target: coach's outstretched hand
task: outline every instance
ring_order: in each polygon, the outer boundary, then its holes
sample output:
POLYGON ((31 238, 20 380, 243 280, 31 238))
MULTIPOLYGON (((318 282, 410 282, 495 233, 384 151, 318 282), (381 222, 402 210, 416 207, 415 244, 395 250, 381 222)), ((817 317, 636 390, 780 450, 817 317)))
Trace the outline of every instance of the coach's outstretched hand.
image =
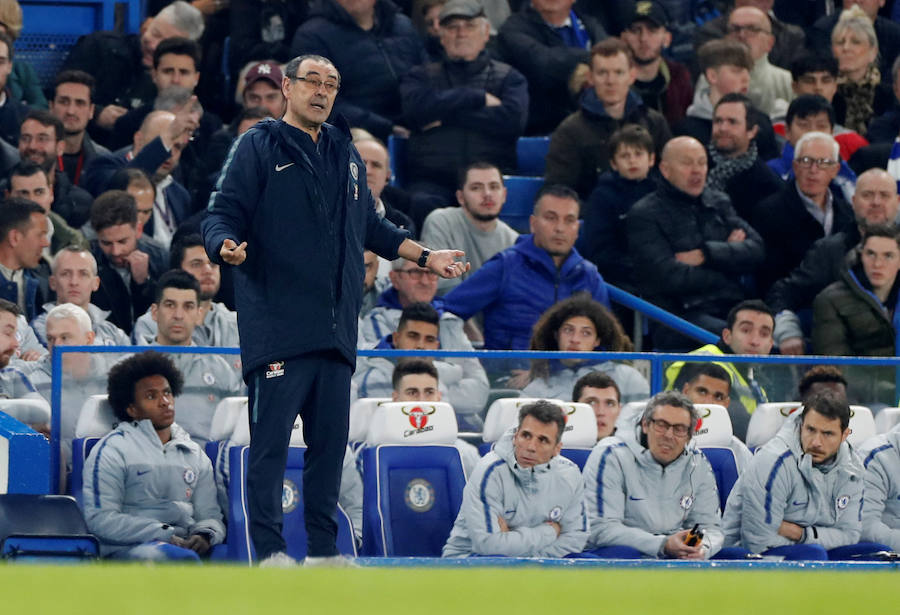
POLYGON ((220 256, 226 263, 237 266, 244 262, 246 258, 246 252, 247 242, 245 241, 238 245, 231 239, 225 239, 220 250, 220 256))
POLYGON ((455 278, 460 276, 470 270, 470 264, 462 260, 465 256, 465 252, 458 250, 437 250, 431 252, 428 256, 426 264, 427 268, 443 278, 455 278))

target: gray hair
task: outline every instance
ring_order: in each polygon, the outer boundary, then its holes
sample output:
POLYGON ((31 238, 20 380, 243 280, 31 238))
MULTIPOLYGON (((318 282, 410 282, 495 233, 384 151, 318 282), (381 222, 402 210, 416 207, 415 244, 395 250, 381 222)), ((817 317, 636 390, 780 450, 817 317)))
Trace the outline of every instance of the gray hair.
POLYGON ((877 50, 879 49, 878 41, 873 24, 866 13, 857 5, 853 5, 850 9, 843 10, 838 21, 834 27, 831 34, 831 40, 832 44, 845 30, 851 30, 864 36, 872 47, 877 50))
POLYGON ((648 401, 641 418, 641 423, 653 419, 656 409, 662 406, 670 406, 687 410, 690 415, 690 435, 693 435, 696 424, 700 417, 699 413, 689 398, 681 392, 673 390, 659 392, 648 401))
POLYGON ((836 161, 840 162, 840 148, 833 136, 823 132, 813 131, 805 134, 799 139, 795 146, 793 160, 798 160, 801 156, 802 149, 809 143, 816 141, 822 141, 828 143, 832 149, 832 156, 836 161))
POLYGON ((168 5, 158 12, 155 18, 161 18, 167 21, 175 28, 185 34, 186 38, 196 41, 201 37, 204 31, 205 25, 203 14, 189 3, 182 0, 178 0, 168 5))
POLYGON ((92 330, 92 323, 89 315, 84 309, 72 303, 65 303, 56 306, 49 311, 46 319, 48 323, 52 320, 74 319, 82 333, 86 334, 92 330))
POLYGON ((305 54, 294 58, 288 62, 283 71, 284 76, 294 80, 297 76, 297 72, 303 61, 310 60, 330 66, 335 69, 339 86, 341 82, 341 75, 337 68, 330 59, 320 55, 312 54, 305 54))
POLYGON ((92 275, 96 276, 98 272, 97 263, 95 258, 92 253, 88 250, 76 245, 68 245, 57 252, 51 264, 51 272, 54 276, 58 270, 58 261, 64 253, 82 254, 86 256, 89 262, 92 275))

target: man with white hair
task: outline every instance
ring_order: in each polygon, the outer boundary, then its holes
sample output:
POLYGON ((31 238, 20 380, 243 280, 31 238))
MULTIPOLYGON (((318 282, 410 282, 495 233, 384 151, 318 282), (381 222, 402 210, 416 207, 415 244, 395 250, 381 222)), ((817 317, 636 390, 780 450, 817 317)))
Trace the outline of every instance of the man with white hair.
POLYGON ((807 251, 816 240, 850 228, 855 223, 851 207, 830 189, 830 185, 838 173, 840 166, 839 145, 829 133, 813 131, 802 136, 796 144, 792 166, 794 177, 781 192, 759 202, 751 215, 751 222, 763 238, 766 249, 766 260, 758 275, 759 286, 764 292, 776 281, 786 276, 799 265, 807 251))
POLYGON ((97 113, 93 122, 104 131, 111 130, 116 120, 132 108, 138 107, 152 100, 157 92, 149 74, 153 64, 153 53, 161 40, 173 37, 184 37, 195 41, 199 39, 205 28, 203 13, 184 0, 179 0, 166 6, 146 24, 140 35, 125 35, 113 32, 98 32, 82 37, 67 58, 63 68, 82 70, 96 78, 95 88, 97 113))
POLYGON ((43 304, 43 312, 32 320, 31 326, 41 343, 48 345, 47 322, 49 312, 59 305, 67 303, 73 304, 82 309, 89 317, 94 338, 93 343, 100 345, 130 345, 131 341, 127 334, 106 318, 111 312, 102 309, 91 303, 92 293, 98 289, 100 284, 96 260, 90 251, 78 246, 70 246, 60 250, 52 262, 49 286, 56 294, 56 301, 43 304))

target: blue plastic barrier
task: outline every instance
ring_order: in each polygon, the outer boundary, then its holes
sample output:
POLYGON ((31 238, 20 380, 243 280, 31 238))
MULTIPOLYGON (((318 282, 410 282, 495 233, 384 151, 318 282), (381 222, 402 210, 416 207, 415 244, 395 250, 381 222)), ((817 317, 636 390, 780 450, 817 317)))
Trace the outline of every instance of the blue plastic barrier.
POLYGON ((0 493, 35 494, 50 494, 50 445, 45 437, 24 424, 0 411, 0 493))

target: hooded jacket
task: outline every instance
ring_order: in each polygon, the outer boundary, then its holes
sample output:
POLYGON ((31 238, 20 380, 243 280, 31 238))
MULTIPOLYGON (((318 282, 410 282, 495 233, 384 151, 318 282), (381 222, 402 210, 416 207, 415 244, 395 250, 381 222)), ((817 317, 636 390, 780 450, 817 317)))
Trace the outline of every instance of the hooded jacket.
POLYGON ((563 557, 583 550, 588 530, 581 477, 575 464, 562 456, 554 456, 549 462, 528 468, 521 468, 516 461, 513 443, 515 428, 511 428, 479 462, 465 487, 461 508, 442 553, 443 557, 463 557, 475 554, 517 557, 563 557), (510 531, 502 532, 496 521, 499 516, 505 520, 510 531), (562 530, 558 536, 548 521, 558 522, 562 530))
POLYGON ((842 443, 833 463, 825 467, 814 466, 811 457, 803 453, 800 438, 801 412, 795 412, 785 422, 778 434, 757 452, 734 486, 727 503, 723 523, 726 535, 726 546, 741 546, 757 554, 769 549, 799 543, 778 534, 782 520, 806 527, 801 544, 818 544, 827 549, 858 543, 861 532, 863 473, 862 464, 849 443, 842 443))
POLYGON ((620 391, 622 404, 647 399, 650 395, 649 384, 639 371, 630 365, 609 361, 594 362, 586 361, 574 366, 566 366, 557 360, 550 360, 550 372, 548 376, 538 378, 529 383, 522 391, 522 396, 536 398, 570 400, 576 382, 584 375, 596 371, 609 375, 616 383, 620 391))
POLYGON ((466 320, 483 310, 484 318, 485 349, 505 349, 528 350, 533 325, 547 309, 557 302, 579 292, 587 292, 596 300, 609 307, 608 293, 604 281, 593 264, 586 260, 573 248, 558 270, 547 251, 535 245, 533 235, 521 235, 513 246, 497 254, 455 289, 444 297, 444 308, 466 320))
POLYGON ((864 466, 864 499, 862 515, 862 540, 889 545, 893 551, 900 551, 900 427, 896 427, 887 433, 879 435, 866 441, 859 451, 864 466))
POLYGON ((239 137, 228 156, 202 225, 205 247, 212 261, 222 264, 219 251, 225 239, 248 242, 247 259, 233 270, 244 376, 266 363, 318 351, 336 350, 351 366, 355 361, 358 315, 363 293, 363 249, 370 249, 386 259, 397 259, 397 250, 408 234, 377 215, 365 178, 365 164, 351 143, 349 128, 343 120, 339 126, 324 123, 316 144, 302 131, 280 120, 264 120, 239 137))
POLYGON ((162 445, 150 419, 121 424, 98 443, 90 453, 84 469, 84 499, 85 519, 89 530, 99 538, 103 556, 153 540, 168 542, 174 534, 182 538, 199 533, 207 535, 212 546, 221 543, 226 535, 218 502, 211 463, 206 455, 177 424, 173 424, 170 441, 162 445))
POLYGON ((615 545, 632 547, 651 557, 664 556, 664 544, 670 535, 698 524, 704 533, 703 542, 705 558, 714 555, 722 548, 723 538, 719 515, 719 496, 712 469, 703 454, 689 442, 680 456, 666 466, 660 465, 640 440, 641 425, 638 414, 630 428, 617 429, 615 436, 602 439, 592 451, 583 469, 585 496, 591 527, 587 548, 595 548, 615 545))

